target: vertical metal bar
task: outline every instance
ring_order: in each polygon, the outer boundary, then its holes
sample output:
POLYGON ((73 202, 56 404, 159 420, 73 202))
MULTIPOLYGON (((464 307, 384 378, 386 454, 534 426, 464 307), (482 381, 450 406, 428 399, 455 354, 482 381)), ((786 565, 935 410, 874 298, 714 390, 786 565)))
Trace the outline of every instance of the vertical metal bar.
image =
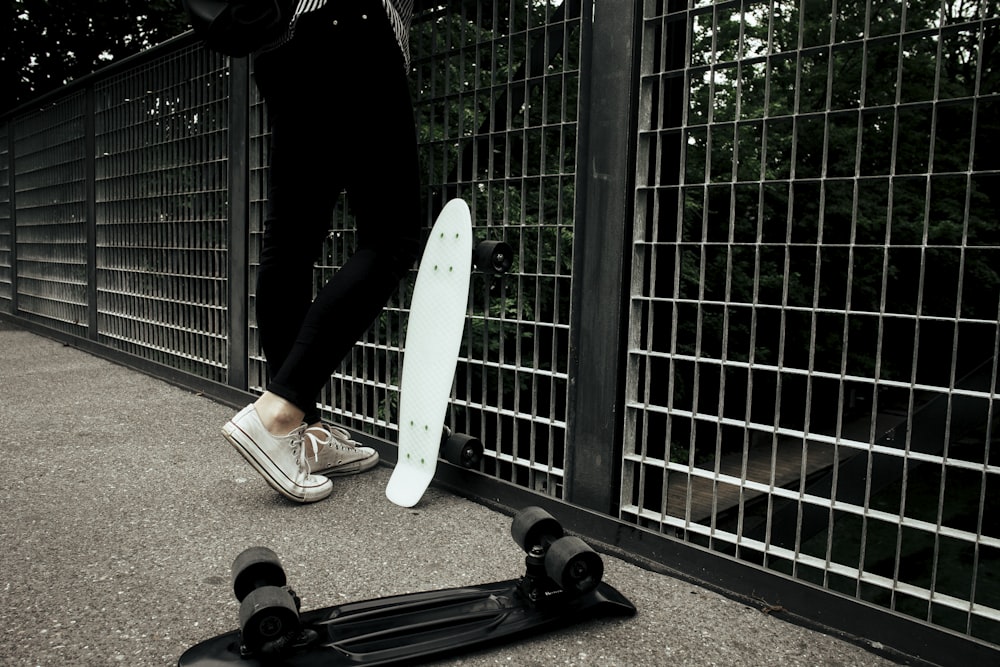
MULTIPOLYGON (((990 461, 990 445, 994 437, 994 407, 996 403, 996 381, 1000 356, 998 329, 994 327, 992 372, 991 377, 995 379, 989 390, 989 400, 987 409, 983 460, 984 465, 979 480, 978 509, 976 513, 976 541, 974 547, 970 573, 969 600, 970 607, 980 604, 988 604, 988 593, 978 597, 981 591, 977 590, 982 553, 981 544, 987 513, 987 487, 989 483, 989 476, 986 471, 986 462, 990 461)), ((971 210, 972 177, 976 164, 977 136, 979 105, 975 104, 972 109, 971 127, 966 179, 966 194, 963 219, 963 248, 968 242, 968 229, 971 210)), ((975 86, 974 94, 977 99, 982 95, 982 80, 983 68, 982 59, 978 59, 976 67, 975 86)), ((985 36, 984 24, 981 18, 979 26, 978 50, 982 53, 985 36)), ((973 616, 970 612, 965 630, 966 634, 973 634, 973 616)), ((956 311, 960 319, 961 313, 960 304, 957 304, 956 311)), ((956 326, 956 348, 957 346, 958 324, 956 326)), ((964 275, 964 268, 959 275, 964 275)), ((1000 315, 1000 304, 997 311, 1000 315)))
POLYGON ((90 84, 86 89, 83 113, 85 127, 84 176, 86 223, 86 271, 87 334, 89 339, 98 340, 97 246, 96 181, 96 131, 95 127, 96 101, 94 85, 90 84))
POLYGON ((228 338, 228 385, 245 391, 248 386, 248 305, 249 205, 249 153, 250 67, 248 58, 230 58, 229 126, 228 185, 228 338))
POLYGON ((16 169, 15 138, 17 122, 13 119, 9 122, 7 135, 9 204, 10 210, 10 251, 11 277, 10 314, 16 316, 19 310, 18 303, 18 275, 17 210, 16 169))
POLYGON ((614 5, 585 2, 582 12, 582 61, 576 228, 574 244, 573 291, 570 338, 570 392, 566 465, 565 498, 571 503, 612 514, 618 503, 615 493, 620 476, 621 392, 620 353, 626 310, 624 282, 631 185, 634 181, 635 115, 632 108, 637 95, 636 32, 641 14, 638 0, 614 5))
MULTIPOLYGON (((937 529, 934 534, 930 573, 930 582, 928 586, 930 597, 927 609, 927 622, 934 622, 934 596, 938 586, 938 571, 941 564, 941 536, 940 531, 944 521, 945 494, 948 475, 948 460, 950 448, 953 408, 953 394, 955 387, 959 320, 961 316, 961 291, 963 272, 962 260, 960 260, 957 284, 955 315, 956 319, 953 330, 953 346, 951 352, 950 378, 945 401, 943 456, 937 503, 936 521, 937 529)), ((927 185, 928 202, 932 196, 933 176, 936 170, 934 164, 936 153, 939 102, 940 98, 943 54, 942 33, 939 24, 936 50, 933 98, 934 102, 931 107, 931 125, 930 132, 927 185)), ((967 236, 968 217, 963 215, 963 246, 967 236)), ((931 223, 929 214, 926 220, 925 235, 931 223)), ((943 24, 944 3, 942 3, 941 14, 943 24)))

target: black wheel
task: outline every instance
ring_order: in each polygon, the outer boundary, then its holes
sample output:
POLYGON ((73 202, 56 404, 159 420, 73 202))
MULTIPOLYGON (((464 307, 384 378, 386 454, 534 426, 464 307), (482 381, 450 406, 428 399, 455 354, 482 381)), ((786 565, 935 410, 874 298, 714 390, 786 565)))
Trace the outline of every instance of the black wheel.
POLYGON ((504 274, 510 271, 513 263, 513 248, 504 241, 482 241, 475 247, 473 255, 473 263, 476 269, 486 274, 504 274))
POLYGON ((527 553, 530 553, 533 547, 540 546, 544 549, 564 535, 561 524, 546 511, 539 507, 532 506, 523 509, 515 515, 511 528, 511 533, 516 544, 527 553))
POLYGON ((453 464, 468 468, 478 468, 483 456, 484 446, 480 440, 472 436, 464 434, 449 434, 442 445, 441 454, 442 458, 453 464))
POLYGON ((239 614, 241 636, 245 648, 252 653, 258 652, 269 643, 274 642, 298 630, 299 626, 299 616, 297 606, 291 593, 286 589, 273 586, 263 586, 252 591, 244 598, 241 604, 239 614))
POLYGON ((582 595, 596 588, 603 576, 603 560, 581 539, 574 536, 566 536, 554 541, 545 556, 545 568, 549 578, 558 584, 563 591, 573 594, 582 595))
POLYGON ((236 557, 232 566, 232 584, 234 593, 238 601, 243 601, 253 590, 266 586, 280 587, 286 585, 286 575, 278 557, 275 552, 266 547, 252 547, 245 550, 236 557))

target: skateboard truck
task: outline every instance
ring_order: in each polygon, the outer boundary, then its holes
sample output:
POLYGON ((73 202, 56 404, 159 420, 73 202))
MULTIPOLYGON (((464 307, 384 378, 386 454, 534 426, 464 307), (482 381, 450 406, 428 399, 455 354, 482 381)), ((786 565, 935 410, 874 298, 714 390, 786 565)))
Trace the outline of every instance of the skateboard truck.
POLYGON ((253 547, 241 552, 232 565, 232 585, 235 596, 241 604, 239 614, 241 633, 240 653, 245 657, 253 655, 277 655, 295 647, 305 645, 315 638, 316 632, 300 628, 299 621, 301 599, 286 583, 286 575, 278 557, 273 550, 264 547, 253 547))
POLYGON ((454 433, 446 424, 443 428, 440 449, 440 458, 463 468, 478 469, 484 453, 484 444, 477 438, 468 434, 454 433))
POLYGON ((484 274, 499 275, 508 273, 512 267, 514 255, 512 247, 507 242, 492 240, 487 240, 477 244, 473 253, 473 267, 484 274))
POLYGON ((575 597, 587 594, 599 585, 603 576, 603 563, 599 555, 578 537, 564 535, 561 525, 546 511, 538 507, 529 507, 518 513, 512 522, 511 533, 515 541, 527 554, 525 561, 525 573, 518 585, 518 589, 531 605, 544 606, 561 603, 566 597, 575 597))

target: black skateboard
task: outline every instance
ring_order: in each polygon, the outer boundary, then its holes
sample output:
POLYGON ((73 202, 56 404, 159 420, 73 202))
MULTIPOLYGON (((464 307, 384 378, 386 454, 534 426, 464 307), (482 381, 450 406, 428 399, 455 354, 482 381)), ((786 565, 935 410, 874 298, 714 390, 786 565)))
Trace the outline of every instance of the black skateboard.
POLYGON ((516 514, 510 531, 525 553, 525 574, 517 579, 473 586, 393 596, 300 613, 300 600, 286 584, 285 572, 273 550, 258 546, 240 553, 232 567, 233 590, 240 602, 240 630, 209 639, 187 650, 179 660, 179 667, 282 665, 312 667, 325 666, 409 664, 488 645, 515 641, 523 637, 603 616, 633 616, 637 611, 632 603, 603 580, 603 563, 599 555, 578 537, 563 535, 562 525, 541 508, 529 507, 516 514))

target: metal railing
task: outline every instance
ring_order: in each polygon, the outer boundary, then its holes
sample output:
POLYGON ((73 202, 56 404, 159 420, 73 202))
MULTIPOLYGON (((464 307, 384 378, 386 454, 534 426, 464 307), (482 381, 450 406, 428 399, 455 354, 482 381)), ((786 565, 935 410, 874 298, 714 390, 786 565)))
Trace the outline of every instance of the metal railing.
MULTIPOLYGON (((465 490, 493 502, 530 495, 534 502, 561 502, 581 512, 579 528, 636 557, 654 561, 738 595, 810 599, 797 613, 930 661, 995 654, 1000 640, 1000 534, 996 527, 1000 480, 996 441, 1000 241, 998 46, 1000 15, 996 2, 631 2, 511 1, 419 3, 413 30, 413 87, 423 161, 426 223, 450 196, 469 201, 478 238, 505 240, 517 250, 513 272, 503 277, 475 274, 449 423, 483 438, 488 456, 465 490)), ((268 126, 246 62, 207 53, 188 36, 149 51, 0 119, 0 313, 31 326, 176 373, 252 394, 267 385, 253 312, 253 290, 267 180, 268 126)), ((328 383, 321 405, 330 418, 380 441, 393 442, 410 282, 405 283, 328 383)), ((316 282, 336 270, 353 246, 353 225, 346 196, 337 207, 316 282)))
POLYGON ((639 159, 626 390, 626 448, 620 516, 803 580, 971 635, 1000 641, 1000 592, 993 574, 1000 565, 1000 525, 989 518, 999 509, 996 413, 1000 234, 997 227, 997 116, 1000 19, 996 3, 839 3, 832 14, 813 3, 773 2, 752 3, 645 3, 640 98, 639 159))

